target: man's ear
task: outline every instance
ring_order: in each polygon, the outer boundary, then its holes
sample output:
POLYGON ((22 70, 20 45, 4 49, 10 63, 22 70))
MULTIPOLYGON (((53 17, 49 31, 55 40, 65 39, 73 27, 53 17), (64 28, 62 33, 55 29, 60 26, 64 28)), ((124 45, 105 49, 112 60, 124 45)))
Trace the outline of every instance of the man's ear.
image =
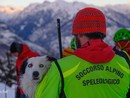
POLYGON ((22 64, 20 70, 20 74, 24 74, 26 69, 26 67, 28 63, 27 61, 29 60, 27 58, 22 64))

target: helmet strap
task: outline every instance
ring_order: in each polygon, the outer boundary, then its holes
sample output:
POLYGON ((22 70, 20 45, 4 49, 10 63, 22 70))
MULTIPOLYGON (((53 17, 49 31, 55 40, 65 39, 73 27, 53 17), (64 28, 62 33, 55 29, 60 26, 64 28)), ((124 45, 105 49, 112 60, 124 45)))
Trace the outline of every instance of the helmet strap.
POLYGON ((117 43, 120 48, 120 49, 125 50, 125 49, 129 43, 130 41, 129 41, 122 47, 120 43, 118 41, 117 43))

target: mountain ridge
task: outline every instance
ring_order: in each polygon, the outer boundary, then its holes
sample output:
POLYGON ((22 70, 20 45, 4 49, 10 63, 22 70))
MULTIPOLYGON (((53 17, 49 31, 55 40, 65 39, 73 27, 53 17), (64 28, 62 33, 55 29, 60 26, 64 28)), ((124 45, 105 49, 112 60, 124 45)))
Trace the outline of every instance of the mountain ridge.
POLYGON ((73 19, 76 13, 81 9, 87 7, 95 7, 101 10, 102 10, 106 17, 107 21, 107 36, 105 39, 105 40, 108 44, 113 46, 114 44, 114 42, 112 40, 114 33, 120 28, 130 28, 130 22, 129 24, 130 18, 130 10, 128 6, 124 5, 117 5, 101 7, 77 2, 69 3, 64 1, 58 2, 50 2, 46 1, 42 3, 31 4, 22 11, 14 17, 11 18, 4 22, 15 31, 17 31, 14 33, 24 40, 29 42, 34 43, 40 46, 40 47, 44 47, 47 52, 52 55, 57 56, 59 52, 58 49, 59 45, 58 47, 57 32, 57 18, 60 18, 61 22, 62 41, 63 47, 64 48, 69 46, 70 41, 72 37, 71 33, 72 29, 72 25, 73 19))

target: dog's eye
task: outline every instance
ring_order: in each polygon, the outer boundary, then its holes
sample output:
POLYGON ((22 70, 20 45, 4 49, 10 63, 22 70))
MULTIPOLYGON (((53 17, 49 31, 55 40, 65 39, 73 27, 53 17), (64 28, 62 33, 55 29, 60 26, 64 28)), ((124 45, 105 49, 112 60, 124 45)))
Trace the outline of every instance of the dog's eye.
POLYGON ((34 65, 31 64, 29 64, 28 67, 30 68, 34 65))
POLYGON ((42 64, 40 64, 39 67, 44 67, 44 65, 42 64))

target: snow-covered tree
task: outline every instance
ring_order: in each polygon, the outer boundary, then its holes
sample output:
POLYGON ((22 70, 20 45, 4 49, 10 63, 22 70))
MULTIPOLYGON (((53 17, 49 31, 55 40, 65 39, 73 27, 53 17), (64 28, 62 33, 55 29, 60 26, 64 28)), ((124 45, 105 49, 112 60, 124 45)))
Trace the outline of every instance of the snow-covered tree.
POLYGON ((16 74, 15 69, 16 71, 15 66, 15 61, 13 57, 12 59, 12 57, 7 51, 5 58, 4 59, 0 59, 0 82, 2 82, 11 87, 13 84, 16 84, 16 74))

